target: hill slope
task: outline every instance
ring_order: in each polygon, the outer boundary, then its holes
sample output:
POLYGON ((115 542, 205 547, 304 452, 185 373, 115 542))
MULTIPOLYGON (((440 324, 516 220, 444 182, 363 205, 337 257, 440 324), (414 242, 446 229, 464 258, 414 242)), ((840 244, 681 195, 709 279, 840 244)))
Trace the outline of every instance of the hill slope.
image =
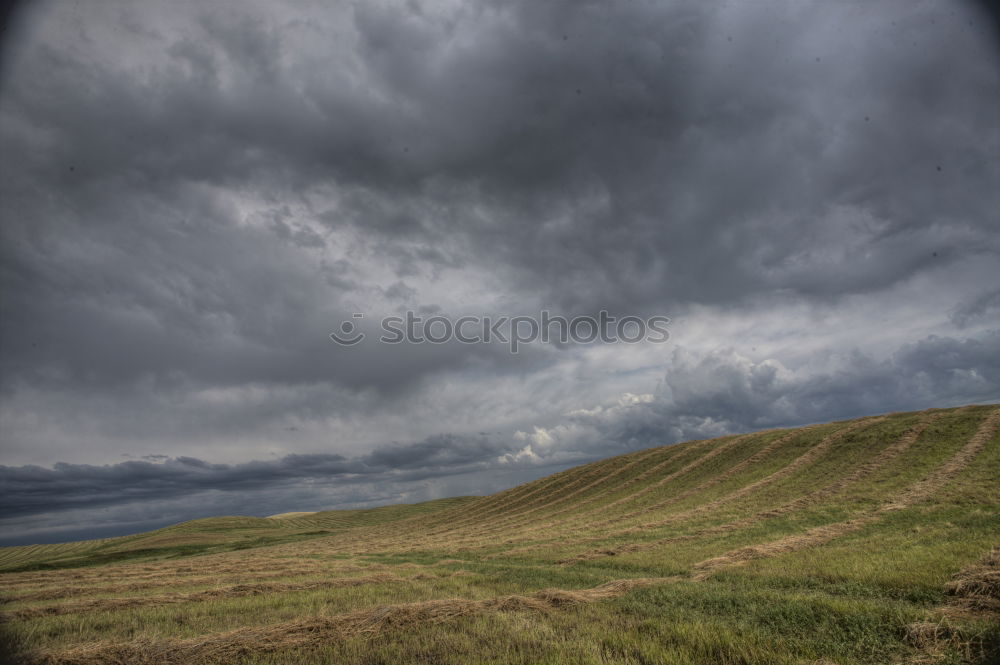
POLYGON ((50 663, 493 663, 813 663, 986 662, 997 656, 998 578, 1000 527, 1000 407, 979 406, 881 416, 787 430, 774 430, 650 449, 581 466, 487 497, 469 497, 365 511, 339 511, 266 519, 232 517, 201 520, 126 539, 0 550, 5 637, 27 662, 50 663))

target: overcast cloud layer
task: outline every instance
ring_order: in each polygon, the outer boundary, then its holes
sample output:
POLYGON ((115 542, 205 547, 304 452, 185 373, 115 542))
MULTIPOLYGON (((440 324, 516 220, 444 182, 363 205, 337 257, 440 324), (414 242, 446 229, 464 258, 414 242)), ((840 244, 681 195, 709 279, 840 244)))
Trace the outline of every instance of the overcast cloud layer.
POLYGON ((33 542, 126 533, 194 517, 350 507, 494 491, 580 462, 686 439, 902 410, 1000 400, 1000 47, 987 14, 976 5, 933 1, 573 2, 108 2, 38 2, 18 13, 5 32, 0 71, 0 463, 0 543, 33 542), (335 346, 327 335, 360 311, 370 332, 380 317, 409 310, 448 315, 536 315, 542 308, 562 315, 670 316, 669 344, 530 345, 514 356, 501 344, 335 346))

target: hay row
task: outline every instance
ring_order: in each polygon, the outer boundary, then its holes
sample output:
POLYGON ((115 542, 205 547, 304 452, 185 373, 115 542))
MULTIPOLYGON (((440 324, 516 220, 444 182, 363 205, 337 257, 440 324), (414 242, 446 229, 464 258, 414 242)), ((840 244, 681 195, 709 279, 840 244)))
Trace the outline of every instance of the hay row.
MULTIPOLYGON (((303 571, 285 569, 273 571, 269 573, 212 575, 202 575, 180 578, 174 576, 159 579, 97 585, 53 586, 38 588, 0 597, 0 602, 16 602, 50 600, 98 594, 116 594, 175 587, 179 584, 186 586, 206 586, 224 584, 237 585, 291 578, 325 575, 331 573, 343 573, 356 572, 349 569, 339 569, 332 571, 328 569, 307 570, 303 571)), ((368 572, 373 570, 358 568, 368 572)))
POLYGON ((680 521, 684 517, 707 513, 765 487, 772 485, 798 472, 814 462, 828 451, 834 444, 858 430, 883 421, 884 416, 852 423, 825 437, 818 443, 787 465, 767 476, 716 499, 685 512, 659 521, 644 524, 637 528, 644 529, 655 528, 680 521))
POLYGON ((995 546, 981 560, 956 573, 944 588, 949 597, 947 602, 931 611, 926 619, 908 625, 906 631, 907 640, 936 661, 946 651, 963 653, 967 662, 986 662, 987 653, 991 648, 982 635, 968 635, 961 628, 961 621, 986 619, 1000 626, 1000 546, 995 546))
MULTIPOLYGON (((956 574, 945 586, 945 590, 953 601, 970 601, 974 604, 981 600, 990 599, 1000 604, 1000 545, 996 545, 979 561, 956 574)), ((996 611, 1000 611, 1000 606, 996 606, 996 611)))
MULTIPOLYGON (((720 483, 768 456, 773 452, 803 432, 813 429, 818 426, 806 426, 795 430, 773 441, 764 448, 728 470, 679 495, 624 515, 614 517, 597 523, 591 522, 583 526, 565 530, 561 532, 566 536, 585 532, 595 527, 619 523, 623 520, 657 509, 720 483)), ((437 532, 429 534, 419 534, 405 539, 406 546, 411 550, 435 541, 437 532)), ((452 541, 454 545, 460 547, 466 545, 482 545, 483 539, 473 532, 452 541)), ((399 547, 402 543, 397 531, 389 540, 376 542, 368 541, 367 546, 399 547)), ((636 492, 615 502, 616 504, 628 501, 646 492, 645 487, 636 492)), ((505 543, 510 544, 523 543, 530 539, 523 537, 505 538, 505 543)), ((604 538, 590 538, 578 542, 593 542, 604 538)), ((699 445, 712 440, 691 442, 699 445)), ((350 551, 361 552, 360 548, 356 547, 350 551)), ((755 436, 762 433, 754 433, 746 436, 755 436)), ((671 456, 666 462, 671 461, 675 456, 671 456)), ((603 513, 606 506, 601 506, 603 513)), ((578 516, 574 521, 580 521, 578 516)))
MULTIPOLYGON (((598 522, 591 521, 584 525, 568 529, 561 533, 566 537, 587 532, 598 527, 612 525, 679 501, 731 478, 748 467, 765 458, 802 432, 816 426, 809 426, 800 428, 774 440, 759 451, 723 472, 704 481, 696 486, 653 505, 598 522)), ((600 507, 602 512, 617 505, 635 500, 649 491, 648 485, 607 505, 600 507)), ((539 545, 528 545, 507 550, 507 553, 524 553, 537 549, 539 545)), ((590 537, 574 541, 579 544, 603 540, 603 538, 590 537)), ((507 541, 512 544, 524 543, 528 538, 518 538, 507 541)), ((496 558, 502 555, 496 554, 486 558, 496 558)), ((573 521, 580 521, 579 517, 573 521)), ((605 552, 610 550, 599 550, 605 552)))
POLYGON ((969 465, 1000 427, 1000 409, 994 409, 988 415, 968 442, 944 464, 937 468, 927 477, 913 485, 896 499, 881 506, 868 515, 814 528, 800 534, 793 535, 760 545, 740 548, 696 564, 696 579, 702 579, 722 567, 741 564, 754 559, 767 558, 820 545, 843 535, 860 529, 878 520, 886 513, 904 509, 932 496, 957 474, 969 465))
MULTIPOLYGON (((707 503, 702 504, 660 520, 630 527, 597 537, 589 537, 576 543, 598 542, 611 538, 643 533, 649 530, 676 523, 713 510, 744 496, 751 492, 778 481, 797 471, 825 452, 836 441, 859 428, 883 419, 885 417, 878 417, 858 421, 831 433, 814 446, 785 466, 762 479, 740 488, 707 503)), ((559 561, 564 564, 632 552, 657 546, 655 543, 632 543, 614 547, 604 547, 559 561)), ((679 499, 675 497, 656 505, 662 505, 679 499)), ((629 516, 622 516, 613 521, 619 522, 629 516)))
POLYGON ((195 592, 119 598, 105 598, 18 609, 0 613, 0 622, 34 619, 38 617, 152 607, 175 604, 201 602, 224 598, 234 598, 269 594, 351 587, 373 584, 405 582, 409 579, 391 575, 384 574, 368 577, 342 578, 302 583, 254 583, 215 588, 195 592))
MULTIPOLYGON (((690 495, 719 483, 725 480, 767 456, 805 430, 812 429, 814 425, 798 429, 770 443, 763 449, 721 474, 705 481, 694 488, 656 504, 599 522, 589 522, 583 526, 566 529, 561 532, 565 537, 586 532, 596 527, 620 523, 622 520, 637 516, 683 499, 690 495)), ((629 495, 623 497, 608 505, 599 507, 602 513, 612 506, 633 500, 649 491, 648 485, 629 495)), ((507 544, 520 544, 530 539, 522 535, 518 537, 505 539, 507 544)), ((474 543, 477 541, 466 538, 456 544, 474 543)), ((594 542, 604 538, 589 538, 577 542, 594 542)), ((575 516, 572 521, 577 522, 588 516, 575 516)), ((528 551, 533 548, 529 546, 518 550, 528 551)), ((755 436, 762 433, 756 433, 744 436, 755 436)), ((661 486, 664 482, 658 482, 656 486, 661 486)), ((530 533, 535 530, 531 529, 524 533, 530 533)), ((656 467, 663 467, 662 463, 656 467)))
MULTIPOLYGON (((663 477, 631 494, 620 498, 602 507, 602 511, 627 502, 632 501, 650 492, 699 467, 720 455, 742 444, 748 440, 763 433, 757 433, 734 437, 729 441, 715 447, 703 456, 689 463, 680 469, 663 477)), ((658 472, 660 468, 651 468, 633 480, 631 484, 637 484, 654 473, 658 472)))
MULTIPOLYGON (((772 452, 797 436, 804 430, 813 429, 811 426, 798 429, 773 441, 764 448, 728 470, 680 494, 666 499, 656 504, 602 521, 589 523, 584 526, 563 530, 561 534, 564 540, 570 536, 590 531, 597 527, 619 523, 624 520, 658 509, 719 483, 771 454, 772 452)), ((815 448, 831 442, 838 437, 881 417, 858 421, 831 434, 803 455, 807 455, 815 448)), ((597 537, 589 537, 577 540, 576 544, 601 541, 610 537, 634 534, 649 526, 640 525, 597 537)), ((673 516, 664 523, 680 520, 703 511, 705 507, 699 506, 673 516)), ((632 544, 613 549, 602 549, 597 556, 610 556, 616 553, 631 551, 632 544)), ((730 500, 742 492, 742 489, 716 500, 712 505, 730 500)), ((523 543, 528 538, 508 538, 505 542, 509 544, 523 543)), ((455 544, 468 543, 470 539, 464 539, 455 544)), ((414 547, 419 543, 410 542, 414 547)), ((634 494, 640 494, 644 490, 640 490, 634 494)))
MULTIPOLYGON (((683 500, 693 495, 715 486, 730 479, 746 469, 767 458, 774 452, 804 432, 815 428, 815 425, 799 428, 783 436, 776 439, 759 451, 746 459, 723 472, 681 493, 654 504, 621 515, 588 525, 586 528, 605 526, 618 523, 625 520, 658 510, 669 505, 683 500)), ((642 492, 626 498, 630 501, 642 492)))
MULTIPOLYGON (((544 496, 551 504, 553 499, 558 500, 553 494, 560 493, 576 488, 594 478, 603 479, 608 469, 615 469, 620 463, 620 458, 610 458, 602 461, 593 463, 585 467, 575 469, 576 473, 570 476, 572 479, 564 485, 559 486, 556 492, 545 492, 544 496)), ((499 521, 506 522, 533 512, 546 505, 531 507, 535 504, 530 499, 559 483, 550 483, 541 485, 517 500, 497 505, 497 509, 503 511, 503 516, 499 521)), ((443 529, 426 534, 435 537, 445 533, 452 533, 463 528, 469 524, 479 526, 483 524, 482 515, 468 516, 454 522, 443 529)), ((663 452, 660 448, 654 448, 635 454, 644 458, 663 452)), ((498 524, 494 521, 491 526, 498 524)))
POLYGON ((458 618, 494 612, 532 611, 542 612, 621 596, 634 588, 675 581, 676 578, 637 578, 612 581, 590 589, 574 590, 549 589, 526 595, 511 595, 483 600, 450 599, 382 606, 378 608, 331 616, 319 616, 267 626, 245 628, 224 633, 187 639, 148 640, 119 643, 99 642, 59 651, 41 651, 26 655, 25 662, 34 665, 196 665, 209 662, 231 662, 248 655, 320 645, 359 635, 373 635, 388 630, 452 621, 458 618))
MULTIPOLYGON (((639 490, 608 504, 600 506, 602 511, 652 491, 673 480, 691 471, 732 448, 742 443, 754 435, 744 435, 735 437, 728 441, 713 448, 705 454, 686 464, 681 468, 643 487, 639 490)), ((633 486, 641 483, 647 478, 657 473, 664 467, 675 460, 671 457, 645 470, 625 483, 590 497, 572 506, 565 508, 547 516, 548 522, 536 525, 521 532, 522 535, 550 529, 559 525, 563 521, 551 519, 570 512, 577 512, 583 507, 599 501, 605 497, 610 492, 633 486)), ((700 443, 704 445, 713 441, 708 440, 700 443)))
POLYGON ((950 480, 959 472, 968 466, 976 456, 983 450, 1000 426, 1000 409, 992 409, 985 418, 967 444, 947 462, 921 481, 899 496, 897 500, 886 505, 880 510, 887 511, 900 510, 934 495, 950 480))
MULTIPOLYGON (((570 468, 542 478, 519 485, 485 497, 471 505, 465 510, 460 518, 463 522, 470 518, 484 516, 493 512, 505 502, 512 502, 529 492, 534 493, 542 486, 549 484, 560 478, 570 477, 578 469, 570 468)), ((446 525, 456 523, 453 519, 449 520, 447 516, 433 515, 429 524, 436 526, 446 525)))
POLYGON ((13 590, 27 586, 66 585, 68 581, 84 585, 91 581, 100 583, 122 581, 133 583, 149 582, 163 584, 172 584, 193 574, 204 577, 235 575, 271 574, 280 569, 286 576, 312 574, 364 572, 385 568, 381 565, 359 566, 331 566, 329 562, 300 562, 292 564, 283 562, 263 566, 260 559, 250 559, 255 562, 249 565, 244 558, 229 562, 195 567, 189 566, 177 567, 176 564, 156 570, 131 571, 127 569, 110 569, 105 571, 104 567, 87 568, 85 573, 62 570, 47 571, 43 574, 34 573, 29 577, 3 577, 5 590, 13 590))
POLYGON ((851 484, 859 481, 881 468, 912 445, 933 421, 940 417, 942 413, 928 413, 913 427, 873 459, 847 475, 822 488, 776 508, 760 512, 754 515, 724 524, 703 528, 694 533, 668 537, 649 542, 627 544, 613 548, 603 548, 560 560, 558 563, 565 565, 611 556, 658 548, 667 544, 691 540, 703 537, 727 533, 751 526, 763 520, 770 519, 802 509, 832 495, 851 484))
MULTIPOLYGON (((810 429, 814 426, 802 427, 778 441, 772 442, 766 449, 761 451, 756 455, 740 464, 738 469, 734 468, 728 471, 725 475, 736 473, 744 467, 757 460, 759 456, 768 454, 775 448, 803 430, 810 429)), ((435 536, 437 532, 428 534, 415 534, 413 538, 409 538, 405 541, 412 549, 430 542, 429 536, 435 536)), ((637 478, 644 478, 657 472, 663 467, 675 460, 676 454, 671 456, 642 472, 637 478)), ((456 545, 471 544, 478 544, 482 542, 482 538, 475 538, 476 532, 466 532, 469 534, 455 541, 456 545)), ((379 541, 377 545, 389 547, 396 546, 400 543, 398 531, 388 541, 379 541)), ((623 497, 610 505, 616 505, 630 500, 646 492, 648 488, 644 488, 628 496, 623 497)), ((681 451, 685 445, 700 446, 713 442, 712 439, 700 441, 688 442, 688 444, 679 444, 675 447, 681 451)), ((662 447, 630 454, 634 455, 640 455, 644 453, 654 453, 663 449, 662 447)), ((757 432, 735 438, 742 439, 761 435, 767 432, 757 432)), ((507 538, 506 543, 525 542, 526 538, 511 539, 507 538)), ((529 482, 525 487, 534 486, 532 494, 543 488, 529 482)), ((574 470, 570 469, 566 472, 562 472, 549 477, 554 479, 574 470)), ((462 518, 461 523, 452 526, 460 526, 472 520, 462 518)), ((715 481, 710 481, 704 485, 709 486, 724 479, 720 478, 715 481)), ((722 447, 727 447, 734 442, 729 442, 722 447)), ((609 506, 601 506, 602 512, 609 506)), ((580 532, 578 529, 568 533, 580 532)), ((615 519, 608 522, 615 522, 619 520, 615 519)), ((371 545, 377 544, 369 541, 371 545)), ((594 497, 595 500, 601 497, 594 497)))
MULTIPOLYGON (((610 473, 603 474, 585 485, 552 501, 539 505, 532 509, 513 515, 507 519, 492 523, 486 529, 471 532, 468 536, 481 535, 486 535, 507 529, 513 524, 523 523, 527 520, 532 520, 529 516, 536 512, 565 502, 632 469, 654 455, 639 457, 627 464, 618 466, 610 473)), ((589 499, 551 514, 547 518, 577 510, 581 505, 585 505, 601 498, 607 492, 602 492, 589 499)), ((660 468, 674 461, 677 455, 670 455, 665 459, 650 468, 660 468)), ((711 440, 697 442, 691 446, 695 451, 711 440)), ((534 532, 546 525, 529 528, 528 532, 534 532)), ((662 447, 654 450, 654 452, 662 452, 662 447)), ((642 473, 647 474, 650 469, 642 473)), ((613 489, 620 487, 616 485, 613 489)))
MULTIPOLYGON (((755 437, 782 430, 769 430, 735 437, 710 451, 706 455, 694 460, 680 469, 632 493, 600 507, 602 512, 621 504, 635 500, 686 474, 704 464, 755 437)), ((765 456, 791 438, 791 434, 775 441, 754 455, 717 476, 688 491, 652 506, 600 523, 602 525, 618 522, 683 499, 695 492, 717 483, 745 468, 758 455, 765 456)), ((559 522, 553 522, 529 529, 524 533, 531 533, 556 526, 559 522)), ((659 469, 649 469, 625 486, 627 487, 659 469)), ((795 435, 809 427, 796 429, 795 435)), ((598 496, 585 503, 589 503, 602 498, 598 496)), ((581 529, 575 529, 573 533, 578 533, 581 529)))
MULTIPOLYGON (((384 533, 367 533, 365 543, 354 542, 339 551, 360 553, 374 549, 398 549, 402 546, 404 551, 410 551, 429 544, 438 543, 443 535, 459 533, 463 534, 461 538, 451 537, 450 542, 456 545, 469 541, 471 534, 477 534, 481 528, 492 532, 495 528, 495 523, 489 523, 485 517, 465 515, 451 522, 444 528, 433 530, 414 530, 402 535, 399 529, 384 533)), ((484 515, 497 510, 506 509, 509 513, 529 507, 522 504, 541 491, 550 489, 560 481, 570 480, 556 490, 562 492, 603 473, 607 467, 612 467, 624 457, 637 457, 643 459, 663 452, 661 448, 654 448, 588 465, 582 474, 580 468, 569 469, 544 479, 550 482, 538 483, 529 483, 526 487, 532 487, 531 491, 505 506, 497 505, 483 512, 484 515)), ((503 518, 504 522, 519 519, 523 513, 514 513, 503 518)), ((530 513, 538 508, 529 508, 530 513)))
MULTIPOLYGON (((529 505, 540 495, 548 496, 552 490, 563 491, 573 488, 593 477, 602 474, 606 469, 614 467, 620 461, 616 458, 609 458, 602 460, 596 461, 583 466, 574 467, 544 479, 552 482, 541 482, 534 484, 531 490, 513 500, 498 502, 494 505, 495 510, 487 512, 484 516, 492 514, 499 510, 504 514, 509 514, 512 509, 529 505)), ((479 516, 469 516, 467 521, 479 522, 479 516)), ((656 450, 652 449, 636 454, 655 454, 656 450)))

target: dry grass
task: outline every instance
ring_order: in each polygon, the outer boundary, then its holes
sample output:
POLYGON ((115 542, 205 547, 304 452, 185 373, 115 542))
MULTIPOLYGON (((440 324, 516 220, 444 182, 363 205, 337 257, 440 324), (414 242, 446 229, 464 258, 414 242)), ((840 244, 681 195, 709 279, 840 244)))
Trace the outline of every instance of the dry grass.
MULTIPOLYGON (((649 506, 623 514, 615 519, 608 519, 596 522, 590 526, 602 527, 660 510, 672 504, 677 503, 731 479, 746 470, 766 459, 775 452, 803 433, 814 428, 804 427, 793 431, 772 441, 765 447, 745 460, 710 478, 690 489, 649 506)), ((625 499, 631 501, 645 494, 644 489, 625 499)))
MULTIPOLYGON (((594 488, 610 482, 641 464, 645 462, 657 452, 654 448, 649 454, 640 456, 627 463, 611 468, 609 472, 594 474, 596 478, 566 494, 555 497, 552 501, 544 502, 526 511, 518 513, 511 518, 491 525, 489 529, 478 533, 485 534, 503 530, 513 523, 523 523, 525 519, 531 519, 531 515, 538 512, 566 502, 594 488)), ((600 500, 601 495, 599 494, 589 500, 579 501, 568 507, 545 516, 549 519, 569 512, 574 512, 583 506, 600 500)), ((646 473, 653 473, 674 460, 672 455, 650 468, 646 473)), ((533 525, 529 531, 535 531, 550 527, 552 522, 541 525, 533 525)), ((704 444, 709 442, 698 442, 694 445, 704 444)))
MULTIPOLYGON (((753 435, 746 435, 733 438, 721 445, 714 446, 705 454, 686 464, 676 471, 665 475, 654 482, 645 485, 640 489, 603 506, 601 510, 607 510, 622 504, 639 498, 658 489, 672 481, 691 472, 720 455, 746 442, 753 435)), ((550 521, 535 526, 521 533, 522 535, 550 529, 559 523, 551 519, 571 512, 579 512, 581 508, 600 502, 604 498, 604 494, 599 494, 545 517, 550 521)), ((626 489, 631 486, 640 485, 648 478, 653 477, 674 460, 669 458, 645 470, 623 485, 626 489)), ((614 490, 622 489, 615 486, 614 490)))
MULTIPOLYGON (((970 567, 988 543, 983 534, 1000 524, 1000 505, 985 488, 1000 482, 1000 409, 979 407, 883 416, 783 432, 767 432, 644 451, 558 474, 505 494, 423 511, 353 512, 349 519, 325 513, 268 520, 275 533, 298 528, 298 519, 367 523, 310 539, 262 545, 253 549, 1 574, 6 606, 3 626, 30 663, 205 664, 461 662, 640 663, 853 663, 871 665, 932 656, 986 642, 969 628, 998 612, 1000 548, 970 567), (872 575, 841 564, 835 573, 813 574, 810 562, 838 549, 862 547, 899 572, 872 575), (900 591, 877 582, 946 557, 939 577, 900 591), (928 594, 939 593, 947 580, 948 602, 928 615, 928 594), (772 577, 792 560, 797 568, 772 577)), ((153 542, 198 542, 207 538, 202 528, 256 529, 254 519, 233 517, 155 532, 153 542)), ((142 552, 140 536, 126 543, 104 542, 100 551, 142 552)), ((20 548, 15 557, 30 562, 30 548, 20 548)), ((69 545, 60 551, 89 552, 69 545)))
POLYGON ((927 414, 910 430, 869 462, 862 465, 847 475, 816 491, 807 493, 800 497, 779 507, 762 511, 748 517, 722 524, 699 529, 693 533, 668 537, 651 542, 626 545, 615 549, 603 549, 560 560, 560 564, 569 564, 602 557, 657 548, 672 543, 731 532, 753 526, 764 520, 770 519, 789 514, 815 504, 841 491, 850 485, 864 479, 880 469, 911 446, 933 421, 941 417, 941 412, 932 412, 927 414))
POLYGON ((611 581, 590 589, 576 590, 548 589, 527 595, 509 595, 483 600, 450 599, 382 606, 374 609, 327 617, 315 617, 263 627, 244 629, 186 640, 139 641, 127 643, 94 643, 59 652, 40 652, 28 655, 24 662, 40 665, 195 665, 208 662, 231 662, 243 655, 298 648, 359 635, 450 621, 460 617, 493 612, 539 612, 617 597, 635 588, 675 580, 656 578, 637 578, 611 581))
MULTIPOLYGON (((498 508, 503 511, 504 516, 501 520, 484 522, 487 526, 483 529, 483 524, 477 523, 476 526, 485 532, 495 532, 514 522, 519 522, 540 510, 565 501, 645 461, 649 458, 663 452, 655 448, 626 456, 629 461, 622 463, 622 457, 615 458, 593 465, 584 472, 572 475, 570 481, 559 487, 557 492, 552 492, 550 485, 543 485, 524 495, 518 500, 500 504, 498 508), (528 501, 539 497, 543 499, 541 503, 528 501)), ((468 524, 477 522, 479 516, 473 515, 442 530, 431 532, 432 536, 453 532, 468 524)))
POLYGON ((1000 427, 1000 409, 992 411, 984 420, 968 443, 964 446, 943 465, 899 495, 896 499, 884 504, 871 513, 852 519, 811 529, 804 533, 791 535, 765 544, 737 549, 696 564, 696 578, 702 579, 719 569, 756 559, 772 557, 802 549, 817 546, 866 526, 877 520, 885 513, 902 510, 930 497, 971 462, 1000 427))
POLYGON ((951 597, 947 607, 949 611, 964 610, 979 613, 986 613, 1000 619, 1000 546, 995 546, 982 560, 962 570, 945 586, 945 590, 951 597))
MULTIPOLYGON (((830 448, 834 443, 850 433, 882 418, 859 421, 847 426, 825 437, 817 444, 782 468, 767 476, 716 499, 665 519, 617 531, 613 535, 617 536, 642 533, 669 524, 682 522, 693 517, 710 512, 791 475, 813 462, 830 448)), ((668 538, 652 542, 626 544, 613 548, 601 548, 560 560, 559 563, 567 564, 655 548, 676 540, 668 538)))
POLYGON ((265 518, 275 520, 295 518, 307 516, 316 514, 316 511, 298 511, 296 512, 289 512, 272 515, 265 518))
POLYGON ((907 640, 922 651, 919 660, 925 662, 939 662, 946 653, 959 653, 969 662, 1000 657, 1000 645, 990 644, 980 636, 969 636, 963 625, 963 621, 984 620, 1000 627, 1000 546, 995 546, 984 558, 956 573, 944 587, 949 596, 945 604, 937 608, 926 619, 908 624, 906 632, 907 640))
POLYGON ((402 583, 408 579, 387 574, 366 577, 342 578, 300 583, 251 583, 215 588, 194 592, 120 598, 106 598, 27 608, 0 613, 0 621, 22 620, 42 616, 50 616, 97 611, 111 611, 176 604, 199 602, 225 598, 234 598, 258 595, 350 587, 371 584, 402 583))

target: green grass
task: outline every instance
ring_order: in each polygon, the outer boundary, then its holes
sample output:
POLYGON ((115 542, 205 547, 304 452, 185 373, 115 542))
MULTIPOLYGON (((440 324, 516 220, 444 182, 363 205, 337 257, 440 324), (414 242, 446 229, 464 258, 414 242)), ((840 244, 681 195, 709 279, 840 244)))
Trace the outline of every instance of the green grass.
MULTIPOLYGON (((802 431, 743 469, 714 481, 788 432, 753 435, 702 463, 692 464, 731 438, 651 449, 571 469, 489 498, 468 497, 358 511, 331 511, 279 519, 224 517, 190 522, 127 538, 0 550, 0 590, 8 599, 4 612, 66 611, 2 623, 4 640, 24 657, 45 652, 58 664, 65 655, 80 644, 135 645, 173 639, 203 641, 235 629, 294 629, 301 622, 407 604, 448 599, 479 601, 552 589, 579 591, 624 578, 664 578, 659 583, 590 602, 534 609, 488 610, 322 638, 308 636, 275 649, 248 632, 226 657, 197 657, 192 663, 301 664, 340 663, 626 663, 727 664, 822 663, 878 665, 889 663, 990 663, 1000 642, 995 614, 946 615, 945 583, 1000 542, 1000 435, 994 434, 974 457, 925 498, 888 513, 878 509, 945 465, 967 446, 993 407, 944 410, 909 446, 859 478, 851 475, 926 418, 926 414, 894 414, 838 438, 820 455, 810 451, 851 423, 833 423, 802 431), (704 579, 694 577, 700 562, 749 546, 760 546, 856 518, 864 521, 830 540, 719 568, 704 579), (908 639, 911 624, 929 620, 948 626, 947 636, 930 646, 908 639), (644 549, 559 565, 566 556, 644 543, 644 549), (191 597, 205 590, 233 590, 257 583, 273 585, 257 595, 191 597), (273 587, 353 578, 364 584, 296 590, 273 587), (768 514, 829 486, 837 488, 787 510, 768 514), (134 599, 147 604, 125 608, 102 607, 101 602, 134 599), (667 483, 656 482, 685 468, 667 483), (182 602, 165 602, 183 592, 182 602)), ((162 654, 150 662, 177 662, 162 654)))

